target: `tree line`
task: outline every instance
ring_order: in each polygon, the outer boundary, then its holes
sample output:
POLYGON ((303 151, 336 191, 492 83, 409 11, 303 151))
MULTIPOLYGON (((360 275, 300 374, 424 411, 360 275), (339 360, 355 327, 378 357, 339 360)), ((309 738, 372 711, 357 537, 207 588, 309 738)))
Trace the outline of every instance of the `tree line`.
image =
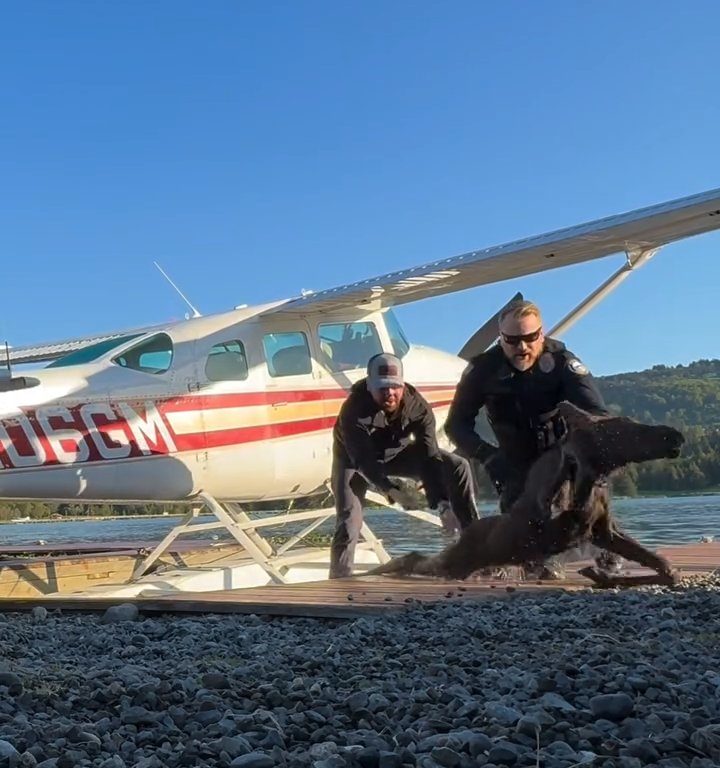
POLYGON ((645 371, 598 377, 598 384, 610 410, 646 423, 670 425, 680 430, 686 439, 680 458, 672 460, 661 460, 628 467, 614 482, 615 493, 628 495, 657 492, 708 492, 720 488, 720 359, 703 359, 684 366, 669 366, 659 365, 645 371))

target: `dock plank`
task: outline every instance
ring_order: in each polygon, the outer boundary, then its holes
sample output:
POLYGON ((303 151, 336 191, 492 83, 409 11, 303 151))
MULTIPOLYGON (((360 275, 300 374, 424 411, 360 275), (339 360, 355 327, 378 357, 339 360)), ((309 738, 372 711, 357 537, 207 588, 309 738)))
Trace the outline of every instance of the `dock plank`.
MULTIPOLYGON (((524 581, 514 578, 504 580, 481 578, 460 582, 417 577, 395 578, 376 576, 356 576, 352 578, 209 592, 161 594, 134 598, 52 596, 16 599, 8 598, 0 599, 0 611, 28 610, 38 605, 51 609, 95 611, 125 602, 133 602, 142 612, 165 613, 229 613, 347 619, 402 610, 413 604, 498 599, 527 595, 548 595, 563 591, 587 589, 591 583, 575 572, 588 562, 580 562, 567 565, 568 578, 558 581, 524 581)), ((720 568, 720 541, 699 544, 665 547, 658 550, 685 575, 707 574, 720 568)), ((627 571, 634 575, 649 572, 640 568, 631 568, 627 571)))

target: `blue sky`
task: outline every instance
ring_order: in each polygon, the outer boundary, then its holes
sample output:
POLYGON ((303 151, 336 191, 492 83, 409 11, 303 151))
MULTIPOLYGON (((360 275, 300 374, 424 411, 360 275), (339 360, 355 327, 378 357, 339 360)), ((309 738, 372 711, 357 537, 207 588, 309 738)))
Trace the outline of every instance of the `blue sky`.
MULTIPOLYGON (((720 6, 713 2, 553 3, 495 2, 92 2, 4 3, 0 28, 0 286, 0 336, 15 345, 40 342, 183 317, 186 308, 152 264, 157 259, 204 314, 295 295, 304 287, 317 290, 710 189, 720 186, 717 140, 720 130, 716 59, 720 6)), ((563 337, 597 375, 720 356, 717 334, 720 232, 669 246, 563 337)), ((454 352, 517 289, 541 304, 551 325, 623 263, 616 255, 602 261, 425 301, 397 310, 411 339, 454 352)))

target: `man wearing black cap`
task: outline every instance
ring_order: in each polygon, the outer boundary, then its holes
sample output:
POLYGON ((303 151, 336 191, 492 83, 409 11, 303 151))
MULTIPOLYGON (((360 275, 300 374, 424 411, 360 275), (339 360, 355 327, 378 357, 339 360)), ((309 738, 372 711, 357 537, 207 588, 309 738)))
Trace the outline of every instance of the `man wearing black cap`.
POLYGON ((410 508, 414 503, 399 485, 390 480, 390 476, 420 479, 430 507, 439 511, 446 529, 466 526, 477 517, 471 471, 466 459, 440 449, 437 442, 435 419, 430 405, 414 387, 404 381, 402 362, 395 354, 383 353, 373 356, 368 363, 366 378, 357 382, 341 407, 333 432, 332 486, 336 509, 336 529, 331 548, 330 578, 349 576, 352 571, 355 550, 362 525, 365 494, 370 483, 393 503, 410 508))

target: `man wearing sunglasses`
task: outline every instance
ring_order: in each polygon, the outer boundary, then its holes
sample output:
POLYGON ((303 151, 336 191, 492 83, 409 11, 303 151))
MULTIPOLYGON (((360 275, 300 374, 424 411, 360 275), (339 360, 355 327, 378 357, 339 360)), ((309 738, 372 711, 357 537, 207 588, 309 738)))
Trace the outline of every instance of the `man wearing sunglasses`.
MULTIPOLYGON (((511 303, 502 313, 499 320, 499 342, 471 361, 458 385, 445 426, 447 434, 465 456, 481 463, 500 496, 500 511, 506 513, 523 490, 528 470, 537 457, 563 436, 567 427, 557 413, 557 405, 565 400, 593 414, 603 415, 608 413, 595 381, 586 366, 559 341, 544 336, 540 309, 529 300, 511 303), (498 443, 497 447, 482 439, 476 431, 476 418, 483 405, 498 443)), ((548 561, 541 575, 547 578, 562 577, 562 568, 554 561, 548 561)), ((597 563, 610 566, 610 560, 597 563)))

